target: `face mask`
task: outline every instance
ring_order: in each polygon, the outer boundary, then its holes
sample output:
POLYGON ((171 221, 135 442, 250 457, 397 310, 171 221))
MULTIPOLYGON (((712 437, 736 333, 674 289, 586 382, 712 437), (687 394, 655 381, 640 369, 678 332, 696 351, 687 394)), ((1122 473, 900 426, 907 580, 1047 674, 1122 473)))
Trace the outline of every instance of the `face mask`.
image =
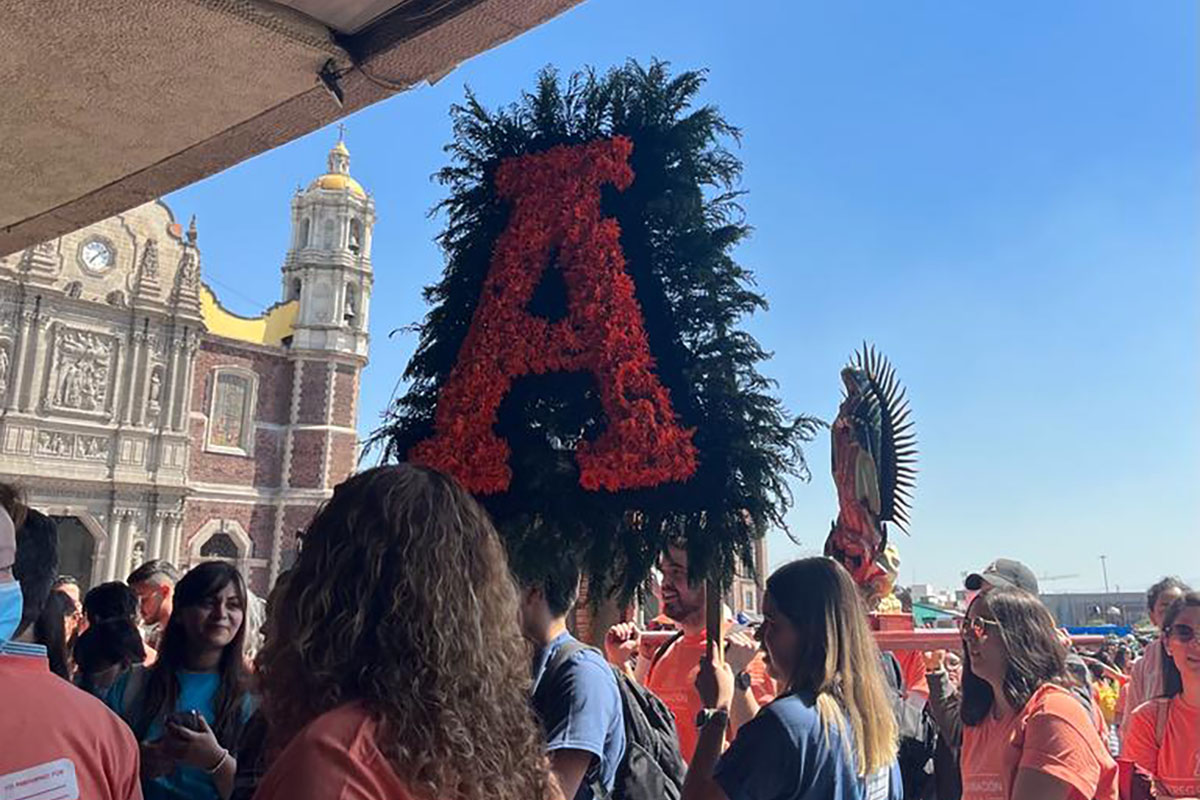
MULTIPOLYGON (((20 584, 15 580, 0 583, 0 642, 11 639, 21 621, 23 609, 23 597, 20 584)), ((15 552, 15 531, 12 519, 4 508, 0 507, 0 542, 3 546, 4 566, 11 567, 12 556, 15 552)))
POLYGON ((0 582, 0 641, 6 641, 11 639, 22 619, 23 605, 23 596, 19 582, 15 581, 0 582))

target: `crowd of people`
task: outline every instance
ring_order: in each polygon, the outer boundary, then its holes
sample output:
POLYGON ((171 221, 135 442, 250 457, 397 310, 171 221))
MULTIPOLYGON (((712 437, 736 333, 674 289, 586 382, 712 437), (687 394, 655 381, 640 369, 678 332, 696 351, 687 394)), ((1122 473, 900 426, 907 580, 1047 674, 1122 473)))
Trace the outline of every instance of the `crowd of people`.
POLYGON ((304 532, 296 563, 278 579, 264 606, 236 567, 222 561, 204 561, 181 575, 170 563, 150 560, 127 578, 81 591, 77 581, 58 574, 55 525, 7 485, 0 492, 0 797, 291 800, 391 798, 418 800, 769 800, 846 799, 1080 800, 1200 796, 1200 593, 1169 577, 1148 591, 1148 612, 1159 633, 1150 641, 1112 639, 1092 652, 1078 652, 1039 599, 1035 574, 1021 563, 1001 558, 966 579, 973 596, 961 624, 961 649, 920 653, 880 653, 860 589, 837 561, 805 558, 778 568, 766 581, 761 624, 749 627, 729 619, 721 647, 707 639, 705 583, 689 573, 686 548, 669 546, 661 558, 663 621, 673 634, 650 636, 628 621, 611 626, 597 649, 575 639, 568 623, 579 596, 580 570, 567 554, 513 562, 479 503, 450 479, 421 466, 399 465, 366 470, 341 484, 304 532))

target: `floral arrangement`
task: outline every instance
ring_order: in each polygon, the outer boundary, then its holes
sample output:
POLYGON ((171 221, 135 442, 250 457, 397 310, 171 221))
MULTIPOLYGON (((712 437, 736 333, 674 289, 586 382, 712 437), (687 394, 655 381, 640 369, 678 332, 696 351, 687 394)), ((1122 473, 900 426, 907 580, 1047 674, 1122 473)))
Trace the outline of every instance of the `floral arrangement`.
POLYGON ((596 440, 581 442, 576 450, 580 485, 588 490, 639 489, 689 479, 698 465, 692 430, 680 427, 667 391, 657 377, 633 281, 625 268, 617 219, 603 217, 600 187, 607 182, 622 191, 634 181, 629 159, 634 144, 626 137, 618 136, 505 159, 495 172, 495 193, 512 204, 508 224, 497 239, 480 300, 456 363, 440 393, 435 414, 435 436, 416 445, 410 458, 451 474, 473 493, 490 494, 507 490, 511 480, 508 443, 494 433, 498 410, 515 379, 532 374, 584 371, 595 377, 607 427, 596 440), (526 309, 546 269, 560 268, 566 288, 567 314, 557 321, 533 315, 526 309))

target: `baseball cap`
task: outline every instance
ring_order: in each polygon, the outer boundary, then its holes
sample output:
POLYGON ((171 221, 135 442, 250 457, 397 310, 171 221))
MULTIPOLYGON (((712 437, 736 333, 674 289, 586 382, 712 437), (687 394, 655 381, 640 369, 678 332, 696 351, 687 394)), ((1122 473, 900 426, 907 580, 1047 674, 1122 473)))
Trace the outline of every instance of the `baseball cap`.
POLYGON ((968 575, 964 583, 966 589, 973 591, 979 591, 985 582, 993 586, 1004 586, 1015 587, 1037 595, 1039 591, 1038 581, 1032 570, 1019 561, 999 557, 980 572, 968 575))

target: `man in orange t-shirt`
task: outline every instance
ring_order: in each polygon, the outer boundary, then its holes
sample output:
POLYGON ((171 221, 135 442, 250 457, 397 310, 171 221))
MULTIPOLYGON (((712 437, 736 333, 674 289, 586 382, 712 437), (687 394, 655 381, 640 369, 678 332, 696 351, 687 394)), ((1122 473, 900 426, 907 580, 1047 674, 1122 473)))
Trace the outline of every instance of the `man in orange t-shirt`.
POLYGON ((1071 785, 1070 800, 1117 800, 1117 766, 1098 737, 1088 713, 1068 690, 1053 684, 1047 684, 1039 688, 1021 711, 998 721, 991 713, 978 725, 964 726, 961 762, 963 781, 962 800, 1009 800, 1019 771, 1027 769, 1045 774, 1071 785))
MULTIPOLYGON (((606 635, 605 648, 610 662, 619 667, 628 669, 627 662, 634 652, 638 652, 638 667, 634 677, 664 702, 674 715, 681 753, 686 763, 692 758, 698 740, 697 717, 704 707, 694 685, 701 658, 707 655, 707 640, 705 623, 706 591, 704 582, 689 582, 687 552, 679 547, 669 546, 661 558, 663 608, 666 615, 678 625, 682 633, 659 652, 641 645, 636 627, 630 623, 614 626, 606 635)), ((774 699, 775 686, 767 674, 763 655, 745 634, 734 634, 728 642, 727 660, 735 671, 735 695, 730 713, 729 738, 731 742, 738 727, 753 718, 759 707, 774 699)))
MULTIPOLYGON (((138 746, 129 728, 99 700, 50 672, 44 646, 10 641, 5 630, 0 649, 0 797, 29 798, 39 797, 82 798, 101 800, 141 800, 138 746)), ((11 591, 17 573, 30 600, 21 602, 26 617, 37 618, 57 569, 57 537, 52 521, 37 512, 28 510, 19 541, 9 511, 9 507, 0 506, 0 585, 5 602, 19 600, 22 594, 11 591)), ((12 494, 0 485, 0 499, 12 494)), ((11 619, 10 608, 0 615, 11 619)))

